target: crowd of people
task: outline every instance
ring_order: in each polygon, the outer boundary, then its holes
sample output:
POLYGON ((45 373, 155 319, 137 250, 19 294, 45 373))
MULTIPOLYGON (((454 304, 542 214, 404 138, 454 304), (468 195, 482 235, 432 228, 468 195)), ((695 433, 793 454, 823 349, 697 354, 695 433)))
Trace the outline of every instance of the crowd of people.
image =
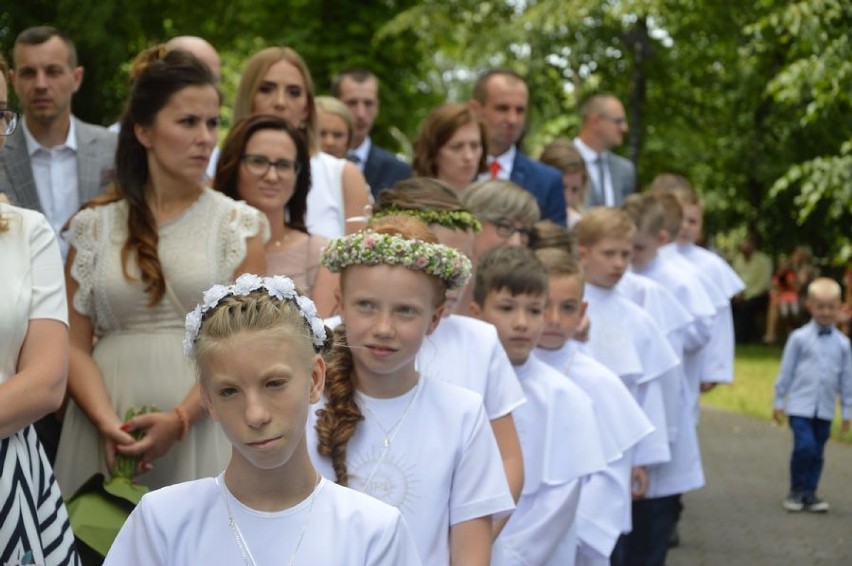
MULTIPOLYGON (((623 105, 613 94, 594 94, 581 107, 582 126, 574 139, 554 139, 536 161, 520 149, 530 95, 525 77, 507 69, 491 69, 476 79, 471 100, 433 108, 421 126, 410 166, 369 137, 379 109, 379 79, 366 69, 345 70, 330 83, 329 96, 319 96, 305 60, 290 47, 267 47, 245 61, 233 107, 234 124, 218 148, 220 62, 214 48, 200 37, 180 37, 142 51, 133 62, 125 111, 110 130, 74 118, 70 103, 84 76, 71 40, 58 29, 42 26, 25 30, 15 39, 10 68, 0 62, 0 190, 11 201, 0 204, 0 254, 6 267, 0 311, 0 460, 1 564, 79 564, 65 504, 95 473, 109 474, 119 456, 139 459, 135 481, 151 489, 130 515, 106 556, 105 564, 269 564, 662 565, 677 536, 683 495, 705 484, 696 429, 700 393, 733 380, 734 322, 732 307, 748 286, 724 260, 701 246, 703 201, 684 176, 662 173, 640 193, 633 163, 613 153, 628 129, 623 105), (23 109, 22 116, 8 107, 9 82, 23 109)), ((819 471, 808 470, 808 484, 792 486, 799 509, 826 511, 816 492, 819 471)), ((779 315, 787 313, 786 275, 773 302, 779 315)), ((844 409, 845 419, 852 406, 852 372, 845 370, 844 409)), ((792 372, 778 391, 777 410, 796 385, 792 372)), ((838 337, 838 367, 851 363, 838 337)), ((834 327, 828 314, 818 324, 834 327)))

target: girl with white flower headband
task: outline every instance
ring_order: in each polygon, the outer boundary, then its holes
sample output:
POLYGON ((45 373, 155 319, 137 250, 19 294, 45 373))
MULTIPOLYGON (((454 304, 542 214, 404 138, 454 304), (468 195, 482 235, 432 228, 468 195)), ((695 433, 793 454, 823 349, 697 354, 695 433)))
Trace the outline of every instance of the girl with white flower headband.
POLYGON ((217 476, 169 486, 145 495, 121 530, 106 559, 105 565, 203 564, 370 565, 420 564, 417 549, 398 510, 377 500, 323 479, 311 463, 306 445, 306 424, 311 403, 320 400, 325 378, 325 363, 321 356, 330 343, 313 301, 297 293, 293 281, 285 277, 241 276, 232 286, 214 286, 204 294, 204 302, 186 317, 185 352, 196 361, 204 405, 232 444, 232 455, 225 471, 217 476))
POLYGON ((391 216, 371 224, 371 229, 332 241, 323 253, 323 265, 340 274, 339 304, 343 323, 335 330, 333 350, 327 356, 326 393, 309 422, 308 446, 315 464, 324 476, 374 496, 398 508, 410 526, 424 564, 488 565, 490 560, 492 519, 510 512, 514 507, 497 446, 479 395, 437 379, 421 379, 414 362, 424 340, 441 321, 448 288, 457 288, 465 284, 470 274, 470 261, 455 249, 435 243, 437 239, 422 222, 406 216, 391 216))

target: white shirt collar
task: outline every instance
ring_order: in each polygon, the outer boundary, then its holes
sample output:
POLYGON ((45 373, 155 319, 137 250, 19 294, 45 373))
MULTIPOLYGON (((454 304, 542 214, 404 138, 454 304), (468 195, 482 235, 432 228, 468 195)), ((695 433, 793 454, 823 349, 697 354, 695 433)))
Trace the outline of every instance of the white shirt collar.
POLYGON ((362 171, 368 158, 372 143, 371 144, 371 139, 368 135, 361 144, 357 147, 349 151, 348 154, 356 156, 358 159, 357 165, 362 171))
MULTIPOLYGON (((490 155, 487 156, 487 162, 489 165, 496 160, 500 166, 500 172, 497 178, 504 179, 509 179, 511 175, 515 158, 517 153, 517 149, 515 145, 512 145, 507 151, 502 154, 495 157, 490 155)), ((480 178, 488 178, 489 176, 488 171, 480 175, 480 178)))
POLYGON ((35 153, 40 150, 50 153, 51 149, 61 149, 66 148, 71 150, 76 153, 78 148, 76 136, 75 121, 71 116, 67 137, 63 144, 49 148, 38 142, 29 130, 27 126, 27 119, 21 120, 22 129, 27 147, 28 155, 32 158, 35 153))
MULTIPOLYGON (((577 148, 584 160, 588 163, 593 163, 598 158, 599 154, 593 149, 583 142, 584 141, 577 136, 574 140, 575 147, 577 148)), ((607 152, 603 152, 605 153, 599 155, 603 155, 607 152)))

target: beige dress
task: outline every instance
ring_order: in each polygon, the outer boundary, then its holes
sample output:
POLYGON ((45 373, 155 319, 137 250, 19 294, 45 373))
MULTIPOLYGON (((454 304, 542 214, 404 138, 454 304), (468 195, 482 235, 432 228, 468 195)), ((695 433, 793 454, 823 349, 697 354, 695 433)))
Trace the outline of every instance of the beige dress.
MULTIPOLYGON (((246 255, 247 239, 262 232, 269 237, 265 215, 243 203, 234 201, 210 189, 205 189, 197 201, 175 220, 159 226, 158 253, 169 291, 159 304, 150 307, 135 261, 129 261, 127 268, 134 280, 127 280, 122 273, 120 252, 127 235, 127 207, 124 201, 80 211, 70 222, 70 242, 77 252, 70 272, 80 286, 73 299, 73 309, 91 319, 98 340, 92 354, 102 373, 106 388, 118 416, 123 419, 128 408, 155 405, 160 411, 170 411, 183 400, 196 381, 195 366, 185 358, 182 347, 185 314, 201 301, 202 293, 214 284, 228 283, 246 255)), ((154 461, 154 469, 138 477, 139 482, 153 489, 183 481, 214 476, 223 470, 231 455, 231 446, 217 425, 208 418, 194 424, 185 440, 175 444, 168 454, 154 461)), ((71 401, 66 412, 55 469, 63 493, 67 498, 94 473, 106 472, 102 437, 78 406, 71 401)))
POLYGON ((281 248, 269 248, 266 253, 267 271, 268 275, 283 275, 292 279, 299 290, 312 297, 318 271, 320 267, 320 256, 322 249, 327 245, 328 240, 320 236, 310 235, 300 235, 297 241, 291 245, 281 248))

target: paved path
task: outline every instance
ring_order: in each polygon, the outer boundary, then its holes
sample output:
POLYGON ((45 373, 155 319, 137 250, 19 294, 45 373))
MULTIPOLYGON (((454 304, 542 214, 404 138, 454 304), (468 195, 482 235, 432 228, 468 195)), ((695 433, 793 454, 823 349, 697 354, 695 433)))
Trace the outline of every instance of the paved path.
POLYGON ((685 510, 681 525, 681 547, 670 550, 668 566, 689 566, 712 565, 733 566, 784 565, 831 566, 852 565, 852 446, 830 441, 826 449, 826 462, 818 494, 832 505, 826 515, 787 512, 780 506, 788 485, 788 462, 792 441, 789 429, 758 420, 711 408, 703 408, 700 435, 707 484, 704 488, 685 497, 685 510))

